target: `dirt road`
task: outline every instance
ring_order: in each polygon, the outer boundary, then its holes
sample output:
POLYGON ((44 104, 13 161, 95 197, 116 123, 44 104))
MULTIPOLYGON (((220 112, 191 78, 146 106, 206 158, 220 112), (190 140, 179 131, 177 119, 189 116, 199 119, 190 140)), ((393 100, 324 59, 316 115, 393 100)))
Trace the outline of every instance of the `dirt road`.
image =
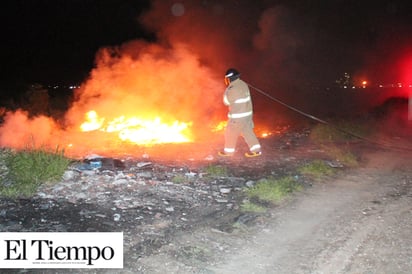
POLYGON ((157 254, 139 262, 140 266, 144 265, 147 273, 259 273, 412 273, 412 165, 409 153, 396 151, 377 151, 367 156, 367 164, 363 167, 347 173, 334 180, 318 184, 298 195, 286 204, 273 210, 270 221, 262 223, 253 229, 237 235, 227 234, 207 229, 200 229, 189 235, 182 235, 175 241, 192 249, 187 249, 185 260, 177 252, 170 252, 173 248, 174 244, 157 254))

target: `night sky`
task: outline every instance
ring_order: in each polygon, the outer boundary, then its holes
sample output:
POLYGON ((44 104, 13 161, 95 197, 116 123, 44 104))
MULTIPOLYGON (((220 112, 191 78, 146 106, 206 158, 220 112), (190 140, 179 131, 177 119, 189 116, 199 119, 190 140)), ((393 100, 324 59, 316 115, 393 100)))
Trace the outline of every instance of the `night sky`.
MULTIPOLYGON (((139 21, 139 16, 153 8, 150 0, 8 0, 3 2, 0 13, 2 38, 1 47, 1 79, 4 84, 16 84, 36 82, 48 84, 77 84, 85 78, 93 67, 96 52, 102 47, 120 45, 125 42, 136 39, 156 41, 162 28, 154 22, 149 28, 139 21)), ((410 43, 412 30, 412 1, 387 0, 377 1, 362 0, 274 1, 241 1, 229 0, 225 2, 225 16, 229 16, 232 11, 238 16, 245 16, 243 21, 248 22, 247 28, 258 29, 259 16, 269 7, 280 7, 288 12, 280 12, 279 28, 284 37, 278 37, 283 47, 275 49, 289 57, 280 60, 279 68, 287 67, 290 62, 296 63, 305 68, 301 74, 318 80, 325 79, 330 83, 345 71, 355 74, 368 72, 375 77, 382 77, 382 70, 388 67, 388 62, 399 59, 411 49, 410 43), (252 3, 253 9, 246 8, 252 3), (291 44, 286 43, 287 38, 291 44)), ((218 1, 193 0, 180 2, 207 7, 218 1)), ((229 26, 236 32, 245 26, 229 26)), ((180 1, 163 1, 169 4, 180 1)), ((223 27, 226 20, 222 20, 223 27)))
POLYGON ((49 84, 79 84, 93 66, 94 56, 98 49, 103 46, 114 46, 128 40, 139 38, 151 38, 138 23, 138 15, 148 7, 148 1, 124 0, 120 1, 112 0, 15 0, 2 3, 0 19, 2 27, 1 58, 2 62, 1 71, 2 80, 8 82, 37 82, 49 84))

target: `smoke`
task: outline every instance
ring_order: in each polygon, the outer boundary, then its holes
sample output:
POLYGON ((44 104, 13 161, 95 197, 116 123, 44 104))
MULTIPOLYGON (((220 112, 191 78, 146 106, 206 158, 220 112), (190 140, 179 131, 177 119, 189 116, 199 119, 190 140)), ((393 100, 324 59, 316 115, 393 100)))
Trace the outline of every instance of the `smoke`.
MULTIPOLYGON (((45 116, 31 118, 23 111, 9 112, 0 130, 0 142, 1 146, 22 147, 30 138, 34 144, 54 146, 60 142, 88 149, 88 143, 79 131, 79 126, 84 122, 86 113, 93 110, 107 121, 123 116, 134 116, 145 119, 154 119, 160 116, 165 122, 180 121, 192 124, 197 138, 207 138, 211 125, 226 118, 226 109, 222 103, 222 94, 224 90, 223 75, 227 68, 234 67, 240 70, 244 79, 271 91, 281 93, 278 88, 288 82, 287 76, 299 71, 299 64, 294 61, 296 52, 302 43, 290 12, 285 7, 267 5, 265 1, 197 1, 152 1, 152 8, 140 18, 140 22, 150 31, 157 34, 154 42, 140 40, 126 41, 119 46, 101 48, 96 54, 94 67, 76 92, 75 99, 65 116, 63 125, 57 126, 53 119, 45 116)), ((97 138, 91 142, 91 146, 106 146, 106 140, 97 138)), ((266 117, 276 114, 264 114, 263 108, 255 111, 266 117)))
POLYGON ((41 116, 30 118, 28 113, 18 109, 16 112, 10 112, 6 113, 0 132, 0 138, 2 146, 21 149, 41 146, 45 144, 49 144, 50 139, 57 141, 53 144, 57 146, 61 138, 62 133, 56 123, 51 119, 47 117, 41 116))
POLYGON ((136 116, 148 119, 159 117, 165 117, 170 120, 179 120, 187 122, 200 122, 208 117, 213 119, 219 106, 218 93, 223 87, 222 81, 211 74, 210 69, 200 64, 198 58, 183 44, 177 44, 172 47, 167 48, 154 44, 148 44, 138 41, 133 41, 116 48, 105 48, 99 51, 96 60, 96 68, 90 73, 90 77, 76 93, 76 101, 65 117, 69 124, 74 124, 82 119, 81 115, 93 109, 101 116, 106 117, 110 120, 122 115, 129 116, 136 116))
MULTIPOLYGON (((37 143, 68 142, 81 143, 88 149, 106 146, 105 140, 94 139, 89 148, 79 132, 79 127, 88 111, 93 110, 108 121, 121 116, 135 116, 147 119, 160 117, 168 122, 176 120, 192 124, 197 138, 207 138, 211 126, 218 121, 225 120, 226 110, 222 103, 222 94, 224 90, 223 75, 227 68, 234 67, 240 71, 242 79, 293 106, 308 112, 324 107, 332 109, 340 103, 335 97, 335 102, 324 100, 334 96, 313 95, 311 87, 326 79, 337 77, 329 68, 335 65, 343 65, 331 62, 343 57, 333 53, 333 47, 338 46, 341 41, 332 41, 331 36, 336 30, 316 30, 323 21, 315 20, 313 14, 306 15, 309 6, 295 7, 263 0, 257 1, 236 0, 222 1, 215 0, 193 1, 153 0, 151 4, 151 9, 139 18, 140 23, 149 31, 156 34, 154 41, 134 40, 112 47, 101 48, 96 54, 94 67, 75 94, 75 99, 65 116, 64 124, 58 127, 55 121, 47 117, 28 118, 27 114, 21 111, 8 114, 5 122, 0 129, 0 145, 5 146, 19 147, 28 135, 37 143), (313 50, 319 47, 325 53, 313 50), (326 44, 328 38, 332 49, 326 44)), ((251 90, 254 99, 256 127, 273 127, 290 119, 295 114, 251 90)), ((342 43, 343 48, 348 43, 342 43)))
MULTIPOLYGON (((300 92, 290 92, 310 82, 310 72, 312 68, 302 56, 312 51, 314 45, 311 36, 313 30, 298 13, 281 4, 273 4, 274 1, 153 1, 153 9, 142 19, 143 23, 158 34, 159 42, 165 45, 173 45, 177 43, 184 43, 198 56, 201 63, 210 68, 216 77, 221 78, 228 67, 235 67, 240 71, 242 79, 289 103, 300 106, 309 106, 306 96, 295 96, 300 92)), ((273 126, 294 115, 278 105, 274 106, 274 102, 257 94, 252 90, 256 111, 256 117, 257 125, 264 123, 273 126)))

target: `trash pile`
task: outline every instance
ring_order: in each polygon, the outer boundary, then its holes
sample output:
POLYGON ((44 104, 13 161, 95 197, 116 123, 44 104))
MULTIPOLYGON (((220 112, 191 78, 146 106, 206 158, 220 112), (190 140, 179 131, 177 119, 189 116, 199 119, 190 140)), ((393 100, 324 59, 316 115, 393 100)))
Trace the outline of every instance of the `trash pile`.
POLYGON ((212 156, 196 162, 191 160, 162 162, 153 159, 145 155, 141 157, 121 159, 88 154, 83 160, 71 164, 60 181, 54 184, 44 184, 40 186, 35 196, 29 199, 0 199, 0 231, 47 231, 52 232, 91 231, 124 231, 124 250, 130 263, 156 252, 160 247, 168 245, 176 234, 206 226, 220 233, 230 233, 235 228, 234 224, 249 225, 254 223, 259 214, 243 212, 239 209, 245 200, 244 190, 254 186, 259 179, 269 176, 293 175, 296 167, 318 152, 303 145, 306 141, 306 134, 299 132, 295 134, 288 133, 281 137, 263 140, 264 155, 253 160, 242 157, 235 157, 231 159, 222 159, 212 156), (224 174, 216 172, 216 168, 225 170, 224 174))

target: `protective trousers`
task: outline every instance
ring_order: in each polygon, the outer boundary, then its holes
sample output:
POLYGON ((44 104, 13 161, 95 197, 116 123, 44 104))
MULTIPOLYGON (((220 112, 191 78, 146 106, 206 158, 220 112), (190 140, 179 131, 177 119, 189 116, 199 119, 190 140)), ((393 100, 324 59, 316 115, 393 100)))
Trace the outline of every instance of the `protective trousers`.
POLYGON ((251 151, 260 151, 260 145, 258 140, 253 130, 254 126, 252 115, 247 117, 239 118, 233 118, 229 119, 226 127, 225 136, 225 149, 224 149, 226 153, 234 153, 235 151, 238 136, 242 135, 244 139, 248 146, 251 151))

